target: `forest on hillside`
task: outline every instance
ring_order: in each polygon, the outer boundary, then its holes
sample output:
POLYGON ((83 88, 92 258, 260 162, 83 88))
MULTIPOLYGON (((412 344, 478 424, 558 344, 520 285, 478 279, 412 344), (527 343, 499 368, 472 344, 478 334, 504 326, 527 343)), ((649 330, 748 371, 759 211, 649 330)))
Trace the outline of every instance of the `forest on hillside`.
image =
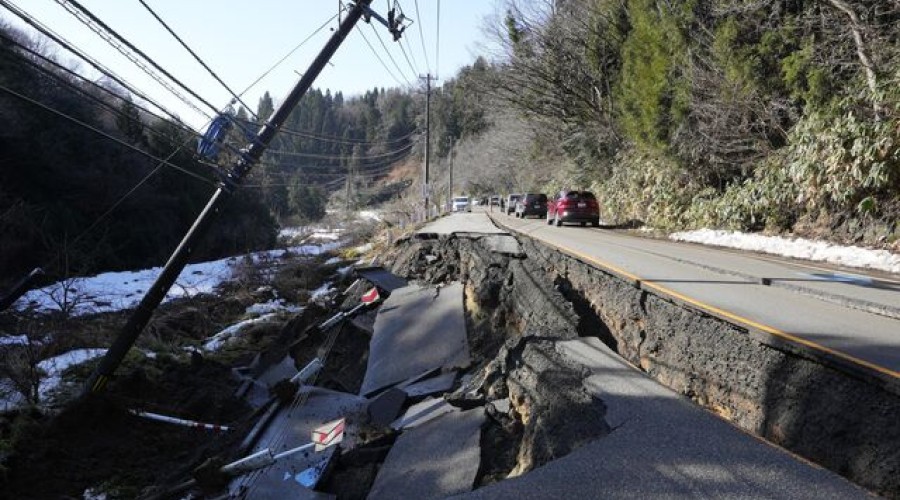
MULTIPOLYGON (((0 117, 4 124, 0 139, 0 285, 8 286, 36 266, 44 267, 49 279, 162 265, 195 219, 249 137, 274 110, 275 103, 267 92, 254 110, 229 110, 231 130, 214 162, 197 154, 198 133, 171 114, 167 115, 110 77, 96 81, 86 80, 70 69, 80 63, 45 39, 32 39, 7 26, 0 28, 0 117)), ((350 193, 358 203, 362 190, 384 176, 395 162, 421 154, 417 129, 423 117, 423 97, 415 92, 379 89, 345 100, 342 94, 312 89, 298 105, 260 163, 234 195, 192 259, 201 260, 272 247, 280 224, 297 224, 322 218, 329 195, 350 193)))
MULTIPOLYGON (((431 195, 435 208, 443 205, 452 192, 476 195, 580 187, 594 190, 601 199, 604 220, 614 223, 639 222, 660 229, 707 227, 790 232, 896 248, 900 241, 900 0, 500 0, 502 16, 485 24, 490 52, 437 86, 431 94, 431 195)), ((87 82, 70 69, 75 63, 46 40, 29 38, 7 27, 0 29, 0 152, 0 284, 7 284, 39 265, 57 277, 162 264, 201 209, 235 153, 275 107, 278 98, 267 94, 251 109, 233 110, 233 129, 217 162, 201 161, 196 152, 197 133, 112 79, 87 82)), ((327 201, 352 209, 391 199, 409 214, 421 208, 420 164, 424 150, 425 98, 423 89, 373 89, 358 97, 313 89, 297 107, 243 187, 237 191, 196 260, 270 246, 279 225, 321 218, 327 201), (407 165, 401 183, 391 172, 399 165, 407 165), (387 178, 398 188, 378 191, 387 178)))
POLYGON ((482 112, 488 128, 457 143, 454 152, 459 181, 475 192, 538 190, 551 191, 568 185, 593 189, 601 196, 605 218, 618 222, 637 220, 661 229, 708 227, 811 233, 844 240, 897 247, 900 236, 900 5, 897 0, 506 0, 504 17, 490 24, 490 37, 498 49, 488 62, 480 61, 453 82, 482 112))

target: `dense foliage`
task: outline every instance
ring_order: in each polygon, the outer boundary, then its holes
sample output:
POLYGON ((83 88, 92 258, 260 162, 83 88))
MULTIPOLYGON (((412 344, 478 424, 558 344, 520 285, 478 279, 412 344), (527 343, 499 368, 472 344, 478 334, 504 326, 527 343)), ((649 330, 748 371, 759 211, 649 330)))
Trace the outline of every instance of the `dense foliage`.
POLYGON ((481 190, 554 188, 569 184, 590 187, 602 194, 607 217, 617 220, 639 219, 661 228, 707 226, 747 229, 795 230, 816 225, 826 229, 845 225, 876 228, 865 234, 848 232, 845 237, 883 244, 898 240, 900 165, 900 1, 883 0, 507 0, 505 16, 494 24, 494 37, 503 51, 473 86, 492 99, 484 109, 494 125, 489 132, 458 147, 480 170, 498 168, 491 182, 476 182, 481 190), (504 137, 519 130, 517 165, 504 169, 497 166, 509 152, 489 136, 504 137))

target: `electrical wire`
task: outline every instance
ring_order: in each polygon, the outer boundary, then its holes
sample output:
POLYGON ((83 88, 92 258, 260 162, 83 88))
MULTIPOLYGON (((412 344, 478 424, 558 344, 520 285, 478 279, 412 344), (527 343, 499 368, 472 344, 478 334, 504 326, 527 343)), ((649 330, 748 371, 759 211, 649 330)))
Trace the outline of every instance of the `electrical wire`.
MULTIPOLYGON (((400 75, 407 81, 407 85, 412 85, 404 72, 400 67, 393 56, 381 37, 380 32, 376 29, 374 25, 370 23, 369 25, 372 29, 375 34, 376 38, 382 47, 391 62, 397 70, 399 75, 400 75)), ((402 44, 401 47, 402 50, 402 44)))
POLYGON ((380 145, 390 145, 405 141, 414 136, 420 132, 414 131, 398 138, 384 141, 369 141, 337 138, 336 136, 330 136, 303 131, 282 128, 280 131, 288 135, 306 138, 324 142, 347 145, 375 146, 380 145))
MULTIPOLYGON (((325 28, 345 10, 345 8, 341 2, 338 13, 334 15, 316 29, 313 33, 308 36, 292 49, 284 56, 263 73, 238 95, 242 96, 245 94, 292 55, 292 54, 298 50, 306 43, 325 28)), ((269 117, 261 117, 263 120, 269 117)))
POLYGON ((252 109, 245 103, 241 99, 194 51, 184 42, 182 38, 178 36, 170 26, 162 20, 152 8, 143 0, 138 0, 141 5, 181 44, 184 49, 188 51, 201 66, 219 83, 231 94, 235 101, 239 103, 256 119, 256 115, 252 109))
MULTIPOLYGON (((24 45, 0 32, 0 37, 56 69, 63 72, 124 103, 128 103, 157 119, 171 124, 195 138, 202 136, 180 122, 171 122, 143 106, 121 95, 90 80, 42 54, 24 45)), ((38 70, 74 91, 95 102, 111 112, 121 116, 125 116, 124 112, 74 84, 40 64, 20 54, 17 54, 21 62, 38 70)), ((164 138, 174 146, 174 142, 167 137, 151 127, 147 131, 164 138)))
POLYGON ((413 72, 414 76, 419 74, 417 70, 413 65, 411 61, 409 56, 404 48, 402 44, 398 44, 399 47, 406 61, 410 68, 413 72))
POLYGON ((414 55, 414 52, 411 47, 409 42, 409 38, 404 36, 405 37, 401 37, 403 43, 405 43, 408 52, 404 52, 404 56, 408 53, 410 58, 412 59, 412 63, 414 67, 414 74, 417 75, 421 74, 419 70, 418 71, 418 66, 417 61, 414 55))
POLYGON ((26 102, 30 103, 66 120, 76 124, 99 135, 119 144, 140 154, 152 160, 157 161, 167 166, 210 185, 215 186, 214 182, 207 178, 183 168, 168 161, 157 157, 150 153, 117 138, 90 125, 62 112, 0 84, 0 90, 5 92, 26 102))
POLYGON ((418 0, 415 0, 415 4, 416 14, 419 21, 417 24, 424 56, 426 63, 426 68, 429 74, 431 73, 431 69, 430 62, 428 58, 426 47, 425 40, 422 28, 424 22, 422 22, 422 18, 420 13, 418 0))
POLYGON ((179 116, 149 97, 112 71, 88 55, 78 49, 64 38, 38 21, 32 16, 7 0, 0 0, 0 5, 18 17, 45 36, 49 38, 69 52, 90 65, 106 77, 114 81, 139 98, 151 104, 169 117, 173 122, 183 124, 179 116))
POLYGON ((356 28, 359 33, 373 54, 379 62, 393 79, 397 82, 399 86, 403 87, 408 84, 405 84, 392 72, 366 37, 361 28, 357 24, 356 28))
MULTIPOLYGON (((340 160, 349 159, 343 155, 338 156, 310 153, 306 153, 283 150, 267 150, 265 154, 293 157, 297 157, 317 159, 336 160, 340 160)), ((412 143, 408 145, 393 151, 377 154, 352 157, 360 160, 377 159, 398 154, 410 150, 416 144, 412 143)))
POLYGON ((211 110, 216 115, 220 110, 175 77, 125 38, 102 21, 89 10, 75 0, 55 0, 63 8, 123 55, 149 76, 193 110, 208 118, 212 117, 187 98, 171 84, 147 66, 147 63, 167 78, 211 110))

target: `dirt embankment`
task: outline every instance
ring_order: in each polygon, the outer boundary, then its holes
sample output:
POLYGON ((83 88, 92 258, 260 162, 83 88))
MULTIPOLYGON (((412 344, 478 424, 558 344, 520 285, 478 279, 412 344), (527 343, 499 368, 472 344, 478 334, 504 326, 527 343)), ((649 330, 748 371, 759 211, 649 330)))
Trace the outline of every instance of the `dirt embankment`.
POLYGON ((895 387, 867 374, 825 362, 797 348, 656 295, 527 238, 520 238, 521 254, 498 253, 495 237, 443 237, 402 240, 388 260, 396 274, 435 283, 458 279, 465 284, 470 342, 480 364, 469 382, 454 395, 459 405, 468 400, 497 403, 492 427, 483 434, 483 462, 479 485, 520 474, 608 433, 603 405, 584 392, 578 367, 566 366, 554 348, 554 342, 582 336, 595 336, 658 381, 743 428, 826 467, 871 490, 896 498, 900 489, 900 397, 895 387), (509 412, 504 411, 503 401, 510 401, 509 412))

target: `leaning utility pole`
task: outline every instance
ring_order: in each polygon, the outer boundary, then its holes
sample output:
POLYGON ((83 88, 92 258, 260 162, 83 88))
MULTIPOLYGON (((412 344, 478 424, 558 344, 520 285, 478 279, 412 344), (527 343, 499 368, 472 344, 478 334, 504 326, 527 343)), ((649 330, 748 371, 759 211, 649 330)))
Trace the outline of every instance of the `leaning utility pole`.
POLYGON ((220 211, 225 200, 242 182, 251 169, 259 160, 267 147, 296 105, 305 94, 321 71, 362 16, 371 14, 369 6, 373 0, 356 0, 346 17, 284 101, 260 129, 248 146, 241 150, 241 155, 232 169, 223 179, 203 210, 165 265, 161 273, 130 317, 85 386, 85 394, 96 393, 104 390, 109 380, 148 322, 152 314, 161 302, 183 269, 201 236, 209 229, 214 218, 220 211))
POLYGON ((429 73, 424 76, 420 75, 419 79, 424 79, 426 83, 426 107, 425 114, 426 126, 426 138, 424 152, 424 174, 423 178, 424 216, 426 221, 428 220, 429 210, 429 178, 430 156, 430 110, 431 88, 431 81, 437 79, 429 73))

